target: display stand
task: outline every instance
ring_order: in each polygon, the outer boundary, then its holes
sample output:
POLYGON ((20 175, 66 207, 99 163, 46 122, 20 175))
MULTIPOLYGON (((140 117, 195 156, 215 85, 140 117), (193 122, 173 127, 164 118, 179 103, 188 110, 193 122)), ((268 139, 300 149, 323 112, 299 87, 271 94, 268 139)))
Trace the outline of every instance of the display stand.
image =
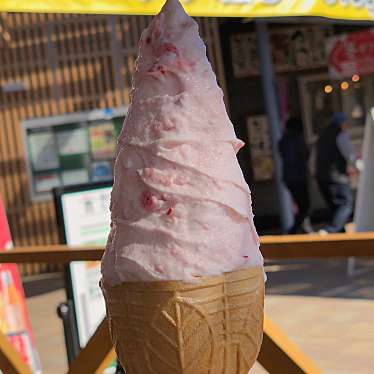
MULTIPOLYGON (((84 245, 105 245, 110 228, 110 217, 109 204, 112 181, 93 183, 55 188, 53 191, 60 241, 65 244, 77 246, 84 245)), ((86 344, 105 316, 105 303, 99 286, 100 274, 100 261, 81 261, 79 262, 71 262, 65 269, 65 276, 66 302, 59 305, 57 312, 63 323, 65 337, 66 349, 69 365, 74 361, 80 351, 86 344)), ((115 371, 115 367, 111 366, 111 374, 115 371)))
POLYGON ((76 358, 80 351, 78 332, 76 325, 76 322, 73 309, 73 304, 72 300, 68 300, 57 307, 57 312, 58 316, 62 319, 64 332, 65 342, 68 361, 69 366, 74 360, 76 358))

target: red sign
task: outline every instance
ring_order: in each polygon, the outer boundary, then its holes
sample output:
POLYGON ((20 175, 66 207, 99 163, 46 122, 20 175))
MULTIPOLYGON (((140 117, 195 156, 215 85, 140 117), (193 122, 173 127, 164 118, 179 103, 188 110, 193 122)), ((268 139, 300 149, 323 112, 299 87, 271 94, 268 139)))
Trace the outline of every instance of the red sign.
POLYGON ((351 33, 331 38, 327 45, 327 51, 330 75, 334 78, 341 78, 350 77, 356 74, 368 74, 374 72, 374 29, 364 31, 351 33))
MULTIPOLYGON (((34 373, 41 373, 41 368, 38 356, 26 307, 24 292, 18 270, 16 264, 0 264, 0 329, 2 333, 6 335, 13 346, 19 352, 26 363, 28 363, 34 373)), ((12 245, 9 227, 5 213, 4 206, 0 197, 0 250, 9 250, 12 245)))

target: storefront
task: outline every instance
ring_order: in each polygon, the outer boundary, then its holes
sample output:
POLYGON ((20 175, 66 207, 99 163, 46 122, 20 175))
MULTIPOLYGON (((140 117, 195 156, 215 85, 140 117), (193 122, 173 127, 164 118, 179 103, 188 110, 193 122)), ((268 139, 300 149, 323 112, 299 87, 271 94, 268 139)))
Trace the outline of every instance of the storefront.
MULTIPOLYGON (((374 66, 374 58, 368 57, 371 62, 363 73, 363 67, 355 64, 356 59, 352 57, 353 50, 361 47, 360 40, 372 31, 365 26, 339 26, 327 23, 282 23, 271 23, 269 30, 274 67, 276 74, 276 86, 281 122, 282 126, 290 115, 297 116, 303 120, 305 139, 312 150, 320 131, 329 123, 333 112, 342 111, 349 116, 351 125, 349 131, 358 155, 361 155, 364 127, 367 112, 373 105, 374 75, 369 74, 370 66, 374 66), (343 65, 345 70, 334 71, 334 59, 343 65), (348 60, 344 65, 344 58, 348 59, 347 54, 355 61, 348 60)), ((221 23, 221 37, 231 116, 239 136, 248 143, 239 156, 240 162, 246 178, 252 189, 255 213, 260 226, 265 228, 277 222, 278 207, 274 179, 274 165, 260 75, 256 35, 253 23, 236 20, 227 20, 221 23)), ((312 206, 315 218, 324 217, 324 204, 312 177, 312 206)), ((355 188, 357 182, 357 175, 352 175, 352 183, 355 188)), ((371 39, 366 36, 366 42, 371 39)))

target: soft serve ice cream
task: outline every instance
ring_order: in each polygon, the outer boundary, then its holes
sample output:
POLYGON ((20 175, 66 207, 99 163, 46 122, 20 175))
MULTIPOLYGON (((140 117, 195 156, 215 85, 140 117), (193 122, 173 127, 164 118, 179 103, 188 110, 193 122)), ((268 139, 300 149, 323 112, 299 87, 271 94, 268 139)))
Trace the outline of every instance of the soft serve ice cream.
POLYGON ((205 45, 199 36, 197 23, 186 14, 177 0, 168 0, 161 12, 141 35, 136 71, 133 78, 132 101, 119 139, 114 173, 115 177, 111 200, 112 226, 102 264, 103 282, 111 286, 128 281, 178 280, 195 283, 201 276, 212 276, 250 266, 262 265, 262 257, 259 251, 258 237, 253 222, 250 193, 236 158, 236 154, 243 144, 236 136, 225 109, 222 91, 217 84, 215 75, 207 58, 205 45))

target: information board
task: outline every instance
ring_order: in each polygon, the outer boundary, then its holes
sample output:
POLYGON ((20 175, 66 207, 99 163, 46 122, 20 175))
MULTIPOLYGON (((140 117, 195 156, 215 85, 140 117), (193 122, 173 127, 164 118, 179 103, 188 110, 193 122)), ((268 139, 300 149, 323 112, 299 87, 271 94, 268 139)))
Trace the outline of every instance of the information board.
MULTIPOLYGON (((105 245, 110 229, 110 195, 112 187, 112 182, 99 182, 101 183, 55 189, 54 193, 62 239, 66 244, 75 246, 86 245, 105 245)), ((70 287, 75 310, 80 347, 84 347, 87 342, 105 316, 105 303, 99 285, 100 275, 100 261, 86 261, 84 262, 72 262, 69 269, 70 287)))
POLYGON ((22 123, 31 194, 33 199, 45 199, 51 197, 51 192, 53 188, 85 183, 109 180, 113 178, 113 166, 116 143, 118 136, 121 130, 126 110, 123 106, 122 108, 89 111, 51 117, 30 119, 22 123))

